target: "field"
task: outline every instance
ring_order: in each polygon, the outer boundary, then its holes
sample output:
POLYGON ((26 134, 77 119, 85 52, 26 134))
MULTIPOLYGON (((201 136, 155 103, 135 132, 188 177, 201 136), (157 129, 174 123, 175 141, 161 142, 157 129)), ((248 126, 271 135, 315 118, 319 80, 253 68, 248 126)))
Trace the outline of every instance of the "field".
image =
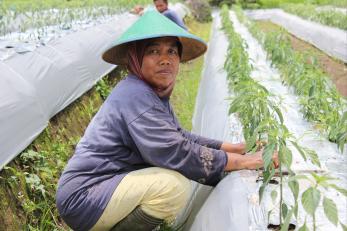
MULTIPOLYGON (((264 168, 260 170, 259 187, 256 192, 261 206, 266 208, 268 225, 276 230, 287 230, 296 225, 296 230, 347 230, 346 209, 347 179, 345 170, 347 166, 347 48, 337 44, 339 35, 347 37, 347 3, 341 0, 292 1, 278 0, 241 1, 236 4, 222 5, 234 1, 209 0, 210 4, 217 7, 213 14, 213 21, 202 23, 189 14, 184 17, 189 31, 209 42, 214 21, 221 20, 219 30, 223 34, 226 56, 214 77, 225 74, 227 83, 220 91, 228 92, 227 117, 236 118, 243 128, 230 133, 240 134, 247 145, 247 152, 251 154, 257 150, 259 141, 266 143, 263 154, 264 168), (299 22, 304 22, 313 37, 320 36, 315 43, 266 14, 278 17, 298 17, 296 28, 306 28, 299 22), (271 158, 274 151, 278 151, 280 162, 279 170, 274 168, 271 158), (334 39, 325 39, 330 33, 334 39), (320 35, 313 34, 317 27, 320 35)), ((0 143, 4 144, 0 149, 0 230, 70 230, 59 216, 55 203, 57 181, 89 123, 111 91, 127 73, 124 67, 107 66, 100 61, 100 53, 105 47, 105 43, 111 41, 138 17, 128 12, 136 5, 152 5, 152 0, 121 1, 117 0, 0 0, 0 89, 0 143)), ((194 129, 192 122, 197 99, 210 91, 198 93, 201 76, 206 75, 205 56, 181 65, 171 103, 183 128, 190 130, 194 129)), ((204 110, 204 118, 213 117, 216 122, 221 118, 215 110, 204 110)), ((161 227, 162 231, 174 230, 169 224, 161 227)), ((191 4, 204 4, 199 0, 193 0, 191 4)), ((169 3, 189 4, 176 0, 169 3)), ((223 59, 221 54, 215 59, 223 59)))

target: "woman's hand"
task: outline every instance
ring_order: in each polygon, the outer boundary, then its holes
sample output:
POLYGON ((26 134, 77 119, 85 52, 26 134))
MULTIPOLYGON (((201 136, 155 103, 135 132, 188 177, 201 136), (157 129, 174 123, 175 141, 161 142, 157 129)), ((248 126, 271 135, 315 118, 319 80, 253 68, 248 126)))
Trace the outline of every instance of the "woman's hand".
POLYGON ((221 146, 221 150, 222 150, 226 152, 238 154, 245 154, 246 150, 246 145, 247 144, 243 143, 232 144, 228 142, 223 142, 221 146))
MULTIPOLYGON (((228 161, 226 167, 225 166, 225 171, 231 171, 245 169, 253 170, 257 169, 262 168, 264 164, 262 159, 263 149, 259 151, 258 151, 253 154, 240 155, 233 153, 229 153, 227 152, 228 157, 228 161)), ((272 159, 273 159, 273 163, 275 168, 278 168, 279 165, 278 154, 277 152, 274 152, 272 159)))

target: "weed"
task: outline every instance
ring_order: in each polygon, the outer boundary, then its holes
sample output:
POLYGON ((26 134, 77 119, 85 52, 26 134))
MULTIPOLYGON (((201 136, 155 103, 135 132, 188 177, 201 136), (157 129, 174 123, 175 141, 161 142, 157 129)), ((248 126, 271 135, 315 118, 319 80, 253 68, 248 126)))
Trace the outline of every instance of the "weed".
POLYGON ((99 80, 96 84, 96 90, 100 95, 103 100, 105 100, 108 96, 110 93, 112 89, 110 85, 108 84, 106 78, 107 80, 107 76, 99 80))

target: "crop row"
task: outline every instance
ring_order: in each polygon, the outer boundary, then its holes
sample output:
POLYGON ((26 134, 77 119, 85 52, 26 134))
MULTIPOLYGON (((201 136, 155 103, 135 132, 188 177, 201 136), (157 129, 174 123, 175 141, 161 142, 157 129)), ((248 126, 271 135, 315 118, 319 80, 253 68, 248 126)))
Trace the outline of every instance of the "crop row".
MULTIPOLYGON (((271 99, 271 95, 265 88, 250 77, 252 69, 248 62, 249 58, 247 53, 244 48, 246 45, 240 36, 234 31, 232 23, 229 18, 229 12, 228 7, 223 6, 221 14, 222 18, 222 23, 224 31, 228 38, 229 43, 225 65, 230 89, 234 94, 230 107, 229 113, 237 113, 243 126, 243 130, 248 149, 256 148, 256 139, 262 139, 268 143, 265 148, 263 156, 265 172, 263 184, 258 192, 261 199, 265 188, 275 174, 275 168, 271 164, 271 157, 275 149, 279 148, 280 170, 280 174, 284 164, 290 170, 292 155, 291 151, 287 148, 286 143, 290 135, 283 123, 281 111, 278 108, 277 104, 271 99)), ((283 193, 282 188, 283 184, 281 175, 280 193, 281 201, 280 200, 281 207, 289 207, 282 202, 283 193)), ((287 216, 280 215, 281 220, 287 216)), ((295 181, 293 181, 295 185, 299 184, 295 181)), ((297 194, 296 189, 292 193, 297 194)))
MULTIPOLYGON (((137 4, 150 4, 153 2, 150 0, 131 0, 133 1, 125 0, 75 0, 71 1, 51 0, 29 0, 31 1, 23 0, 2 0, 0 3, 3 8, 12 10, 17 12, 22 13, 30 11, 39 11, 53 9, 66 9, 90 7, 106 7, 127 8, 132 7, 137 4)), ((175 1, 177 0, 172 0, 175 1)))
POLYGON ((308 4, 284 4, 280 6, 283 9, 287 12, 297 15, 306 19, 320 23, 327 26, 336 27, 345 30, 347 30, 347 14, 333 9, 329 9, 317 8, 317 6, 308 4))
POLYGON ((289 40, 289 36, 284 30, 266 33, 261 32, 255 25, 245 17, 240 9, 235 8, 240 19, 250 30, 254 37, 258 39, 265 49, 274 66, 280 70, 282 79, 287 85, 291 86, 299 97, 299 103, 301 104, 303 114, 306 119, 315 123, 317 128, 319 128, 322 132, 327 134, 329 140, 336 143, 342 153, 347 142, 347 106, 345 101, 337 91, 335 86, 331 82, 324 72, 320 68, 316 57, 310 53, 304 53, 298 52, 293 49, 289 40))
POLYGON ((40 28, 53 25, 60 25, 62 29, 67 29, 71 27, 72 22, 80 20, 94 20, 98 18, 116 14, 129 8, 136 4, 148 4, 151 2, 147 0, 125 1, 109 1, 98 0, 94 1, 76 1, 75 3, 71 3, 68 1, 59 1, 60 3, 53 1, 44 2, 34 1, 30 6, 21 2, 7 3, 9 4, 3 3, 0 6, 0 37, 12 32, 23 32, 33 28, 40 28))
POLYGON ((281 5, 289 3, 302 4, 308 4, 323 5, 327 5, 339 7, 345 7, 346 5, 346 1, 344 0, 257 0, 256 2, 260 4, 262 8, 279 8, 281 5))
MULTIPOLYGON (((294 137, 283 123, 282 113, 280 109, 281 105, 276 101, 276 97, 269 92, 265 88, 250 77, 252 69, 249 63, 249 58, 245 49, 247 45, 240 36, 234 31, 232 22, 230 21, 228 8, 223 6, 221 15, 223 27, 229 41, 227 59, 225 63, 230 89, 234 94, 230 107, 230 113, 237 113, 243 125, 245 139, 249 150, 254 151, 256 147, 255 143, 257 139, 265 140, 267 143, 263 153, 264 167, 264 179, 259 191, 260 198, 262 198, 265 187, 274 176, 275 170, 271 163, 272 154, 276 149, 279 155, 280 165, 279 171, 280 179, 279 189, 280 193, 280 200, 279 205, 281 230, 288 230, 289 223, 293 215, 298 220, 298 209, 299 199, 306 212, 313 218, 314 228, 315 230, 315 218, 316 210, 321 200, 323 201, 324 212, 329 220, 336 225, 338 224, 338 213, 336 205, 333 200, 323 195, 322 188, 327 187, 334 188, 346 196, 346 190, 330 183, 331 178, 325 175, 321 176, 313 173, 309 176, 303 175, 297 175, 291 171, 292 159, 292 152, 286 145, 290 143, 296 148, 305 160, 310 159, 313 164, 321 166, 317 154, 313 151, 302 147, 297 144, 294 137), (291 191, 295 200, 294 205, 287 205, 283 200, 283 194, 284 178, 282 174, 284 168, 286 168, 290 175, 288 179, 287 184, 291 191), (300 188, 298 179, 304 179, 312 183, 299 197, 300 188)), ((277 196, 277 191, 274 190, 271 194, 274 201, 277 196)), ((305 222, 302 227, 308 229, 305 222)))
POLYGON ((20 14, 12 10, 5 12, 6 16, 1 19, 0 24, 0 35, 3 36, 10 33, 15 32, 25 32, 29 29, 38 28, 42 28, 53 25, 60 25, 61 29, 69 29, 73 22, 80 20, 94 20, 100 17, 115 14, 120 10, 115 7, 111 8, 103 7, 97 8, 78 8, 60 10, 56 9, 52 9, 44 11, 39 11, 27 12, 20 14))

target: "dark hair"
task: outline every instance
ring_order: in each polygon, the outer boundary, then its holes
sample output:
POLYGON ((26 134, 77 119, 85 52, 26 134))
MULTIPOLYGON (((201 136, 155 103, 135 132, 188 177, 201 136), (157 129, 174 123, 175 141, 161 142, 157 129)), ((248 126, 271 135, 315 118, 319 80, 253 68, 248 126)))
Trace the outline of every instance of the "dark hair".
POLYGON ((178 53, 181 60, 182 56, 183 47, 180 41, 178 39, 177 43, 178 53))
MULTIPOLYGON (((168 4, 168 0, 164 0, 162 1, 166 4, 168 4)), ((157 0, 153 0, 153 2, 159 1, 157 0)))

